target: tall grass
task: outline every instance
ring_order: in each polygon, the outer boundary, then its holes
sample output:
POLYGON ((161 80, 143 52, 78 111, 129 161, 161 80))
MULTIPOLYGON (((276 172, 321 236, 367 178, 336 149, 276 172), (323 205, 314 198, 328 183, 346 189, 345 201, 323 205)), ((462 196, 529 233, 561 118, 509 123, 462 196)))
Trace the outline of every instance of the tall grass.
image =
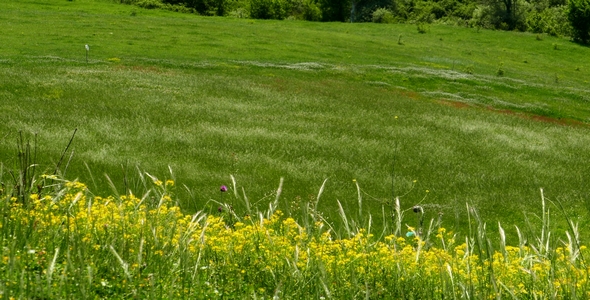
POLYGON ((560 208, 541 195, 540 226, 532 226, 529 235, 516 228, 520 241, 514 245, 507 244, 505 236, 510 233, 499 225, 499 237, 495 240, 474 207, 467 204, 470 232, 463 236, 441 227, 440 219, 422 222, 422 207, 402 211, 399 197, 391 204, 382 203, 387 226, 376 232, 371 226, 373 216, 363 209, 363 199, 359 191, 357 211, 339 210, 344 226, 328 223, 317 208, 324 188, 302 208, 306 212, 296 220, 277 209, 283 183, 282 179, 266 210, 254 209, 235 182, 219 202, 219 211, 183 214, 176 203, 176 182, 141 172, 137 176, 145 189, 141 196, 128 189, 126 195, 96 196, 82 182, 66 180, 56 175, 43 175, 35 178, 41 190, 27 192, 27 202, 17 196, 17 190, 6 190, 0 201, 1 228, 0 291, 5 298, 131 298, 208 299, 233 298, 348 299, 357 298, 414 299, 553 298, 582 299, 590 296, 586 260, 589 251, 579 240, 578 227, 570 219, 571 228, 561 235, 556 232, 550 220, 550 208, 560 208))
MULTIPOLYGON (((124 194, 130 189, 137 192, 141 183, 132 176, 137 165, 156 174, 166 173, 171 165, 178 180, 189 186, 177 190, 185 209, 215 211, 219 206, 208 199, 219 199, 219 185, 231 185, 228 175, 233 174, 253 199, 265 199, 276 190, 276 178, 285 178, 280 209, 288 216, 316 196, 324 178, 328 178, 319 206, 326 221, 341 223, 337 199, 345 211, 357 210, 358 187, 351 180, 362 182, 363 214, 382 215, 382 204, 410 191, 400 205, 405 211, 424 199, 426 220, 443 213, 446 227, 458 231, 466 228, 465 202, 473 203, 496 230, 496 219, 507 225, 520 222, 523 213, 537 206, 536 190, 543 186, 549 198, 564 200, 567 211, 587 226, 589 145, 588 72, 581 64, 589 55, 588 49, 553 37, 536 42, 534 35, 433 26, 427 34, 416 34, 415 26, 261 21, 204 17, 151 10, 136 10, 107 1, 0 0, 0 19, 5 28, 0 46, 0 119, 0 162, 12 157, 18 132, 37 137, 37 143, 47 151, 38 152, 36 170, 52 175, 58 164, 67 178, 78 178, 96 191, 124 194), (79 128, 68 152, 62 153, 75 128, 79 128), (495 76, 499 61, 503 62, 504 77, 495 76), (560 43, 559 51, 552 50, 551 43, 560 43), (85 44, 91 51, 86 63, 85 44), (397 43, 399 35, 403 35, 403 46, 397 43)), ((371 227, 380 228, 384 217, 372 217, 371 227)), ((364 227, 369 220, 358 220, 364 227)))
POLYGON ((0 284, 3 298, 271 298, 487 298, 587 298, 586 249, 581 241, 590 234, 578 229, 587 227, 589 139, 588 73, 580 63, 589 56, 588 49, 550 37, 535 43, 533 35, 432 26, 428 34, 418 35, 414 26, 388 26, 261 21, 209 18, 140 10, 132 17, 126 7, 98 1, 0 1, 3 41, 0 45, 0 161, 19 153, 15 165, 2 165, 0 284), (495 76, 499 61, 504 62, 502 78, 495 76), (92 52, 86 64, 84 45, 89 44, 92 52), (35 152, 35 145, 59 150, 35 152), (219 185, 229 185, 228 192, 220 192, 219 185), (538 187, 546 188, 539 202, 538 187), (79 128, 69 148, 73 129, 79 128), (561 42, 558 52, 550 45, 561 42), (11 141, 21 140, 16 150, 11 141), (154 175, 169 173, 161 180, 154 175))

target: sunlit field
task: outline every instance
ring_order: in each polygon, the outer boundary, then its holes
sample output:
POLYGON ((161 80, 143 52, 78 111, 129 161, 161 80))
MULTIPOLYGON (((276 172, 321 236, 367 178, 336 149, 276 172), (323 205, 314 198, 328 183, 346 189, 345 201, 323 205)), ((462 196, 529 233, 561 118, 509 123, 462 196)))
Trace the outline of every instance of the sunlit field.
POLYGON ((590 160, 589 49, 558 37, 432 25, 423 35, 411 24, 361 24, 255 20, 200 16, 139 8, 107 1, 9 0, 0 2, 0 139, 1 261, 0 286, 1 297, 49 299, 74 298, 382 298, 586 298, 587 294, 587 254, 590 160))

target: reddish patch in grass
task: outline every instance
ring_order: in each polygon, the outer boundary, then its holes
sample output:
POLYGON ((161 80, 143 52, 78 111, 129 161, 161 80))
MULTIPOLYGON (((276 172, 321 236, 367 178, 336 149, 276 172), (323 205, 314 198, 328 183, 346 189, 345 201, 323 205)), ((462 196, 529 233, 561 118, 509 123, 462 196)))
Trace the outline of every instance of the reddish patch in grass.
POLYGON ((567 126, 575 126, 586 127, 590 127, 590 124, 581 121, 569 119, 560 119, 543 116, 534 115, 530 115, 529 118, 540 122, 554 123, 555 124, 567 126))
POLYGON ((401 91, 400 89, 399 94, 411 99, 417 100, 420 96, 417 92, 402 90, 401 91))
POLYGON ((472 107, 472 105, 462 102, 446 100, 447 99, 440 99, 436 100, 437 103, 457 108, 467 108, 472 107))
POLYGON ((489 111, 507 115, 515 116, 523 119, 532 120, 544 123, 548 123, 565 126, 574 126, 589 127, 590 125, 586 123, 579 121, 571 119, 565 119, 539 115, 530 114, 506 109, 499 109, 488 106, 484 107, 489 111))
POLYGON ((522 119, 533 120, 538 122, 554 124, 564 126, 569 126, 590 127, 590 124, 580 121, 571 119, 567 119, 557 118, 539 115, 530 114, 522 112, 515 111, 507 109, 500 109, 489 106, 476 106, 461 102, 444 99, 437 99, 436 102, 443 105, 461 109, 468 108, 483 108, 488 111, 506 115, 514 116, 522 119))

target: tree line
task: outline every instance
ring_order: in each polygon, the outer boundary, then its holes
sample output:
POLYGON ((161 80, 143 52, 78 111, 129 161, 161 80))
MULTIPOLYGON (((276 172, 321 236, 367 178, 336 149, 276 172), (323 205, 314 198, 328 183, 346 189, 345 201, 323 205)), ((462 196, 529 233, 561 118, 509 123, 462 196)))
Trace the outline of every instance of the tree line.
POLYGON ((265 19, 289 19, 315 21, 361 22, 394 23, 414 23, 419 25, 437 23, 489 29, 527 31, 540 34, 544 33, 555 36, 568 36, 577 42, 590 43, 590 0, 115 0, 121 3, 132 4, 146 8, 158 8, 199 14, 209 16, 232 16, 242 18, 265 19))

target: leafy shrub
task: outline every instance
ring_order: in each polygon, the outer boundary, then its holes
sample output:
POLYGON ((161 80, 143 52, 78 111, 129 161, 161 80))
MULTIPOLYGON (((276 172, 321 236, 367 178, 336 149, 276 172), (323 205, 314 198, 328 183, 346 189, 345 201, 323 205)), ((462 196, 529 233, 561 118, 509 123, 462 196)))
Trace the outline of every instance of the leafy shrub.
POLYGON ((553 36, 570 36, 572 31, 571 26, 568 21, 567 16, 567 6, 556 6, 547 8, 541 11, 531 11, 526 18, 526 23, 528 30, 534 33, 546 33, 553 36))
POLYGON ((430 8, 429 6, 430 12, 430 14, 434 15, 435 18, 438 19, 445 17, 447 14, 447 13, 444 7, 440 4, 436 2, 429 2, 430 4, 430 8))
POLYGON ((530 10, 529 4, 524 0, 512 0, 498 1, 488 0, 474 10, 470 25, 474 27, 507 30, 513 30, 526 31, 527 27, 526 22, 526 12, 530 10))
POLYGON ((183 5, 177 5, 165 4, 163 8, 163 9, 176 12, 185 13, 198 13, 194 8, 190 8, 183 5))
POLYGON ((414 22, 419 23, 432 23, 436 19, 436 15, 433 11, 438 9, 435 9, 433 3, 429 2, 417 2, 414 7, 413 11, 410 15, 410 17, 414 22))
POLYGON ((304 2, 302 14, 302 18, 305 20, 310 21, 320 21, 322 17, 322 12, 320 8, 316 2, 312 0, 306 0, 304 2))
POLYGON ((231 16, 237 18, 246 18, 248 17, 248 13, 245 9, 240 7, 235 10, 233 10, 228 14, 231 16))
POLYGON ((532 12, 530 13, 529 13, 526 20, 527 26, 529 31, 535 33, 544 33, 546 26, 544 23, 545 20, 542 17, 540 13, 536 12, 532 12))
POLYGON ((161 1, 157 0, 143 0, 135 2, 135 6, 136 5, 142 8, 149 9, 160 9, 164 7, 164 5, 161 1))
POLYGON ((573 34, 572 36, 575 41, 584 43, 588 43, 590 40, 590 0, 570 0, 568 6, 568 18, 572 27, 573 34))
POLYGON ((477 6, 478 5, 474 2, 467 2, 463 3, 459 2, 453 2, 457 5, 447 8, 446 9, 448 13, 449 11, 451 15, 461 19, 464 20, 468 20, 472 17, 473 13, 477 6))
POLYGON ((282 1, 278 0, 250 0, 250 17, 257 19, 276 19, 281 20, 286 17, 285 10, 284 6, 282 1))
POLYGON ((225 15, 228 11, 229 1, 223 0, 161 0, 168 6, 164 9, 182 12, 197 12, 202 15, 213 16, 215 15, 220 16, 225 15))
POLYGON ((474 9, 472 17, 469 23, 471 27, 484 28, 491 28, 493 27, 491 18, 492 12, 491 14, 491 9, 489 6, 485 5, 480 5, 482 6, 478 6, 474 9))
POLYGON ((281 6, 284 12, 284 18, 291 20, 298 20, 317 21, 321 20, 322 13, 320 8, 318 5, 316 0, 282 0, 281 6))
POLYGON ((387 9, 383 8, 379 8, 373 12, 372 17, 372 21, 375 23, 393 23, 394 21, 393 14, 387 9))
POLYGON ((390 22, 395 22, 395 18, 397 3, 396 1, 386 0, 353 0, 355 3, 354 17, 354 21, 365 22, 373 22, 373 16, 374 12, 380 9, 385 9, 389 11, 392 15, 392 21, 390 22))

